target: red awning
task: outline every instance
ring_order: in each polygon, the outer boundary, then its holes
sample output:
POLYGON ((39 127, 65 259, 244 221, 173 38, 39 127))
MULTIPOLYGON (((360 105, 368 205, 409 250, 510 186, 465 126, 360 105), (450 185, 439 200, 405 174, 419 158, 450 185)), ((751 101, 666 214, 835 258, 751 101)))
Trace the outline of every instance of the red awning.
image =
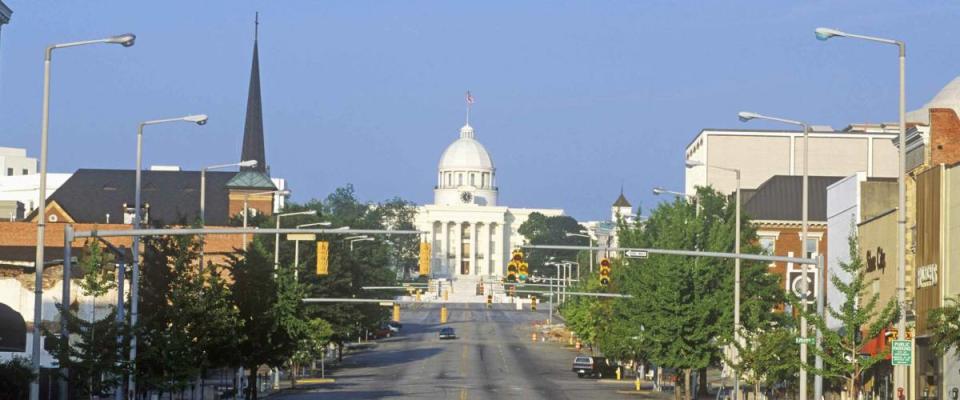
POLYGON ((891 355, 888 348, 889 348, 886 338, 887 329, 885 328, 880 331, 876 337, 870 339, 863 344, 860 353, 865 354, 872 356, 888 351, 887 352, 885 359, 891 359, 891 355))

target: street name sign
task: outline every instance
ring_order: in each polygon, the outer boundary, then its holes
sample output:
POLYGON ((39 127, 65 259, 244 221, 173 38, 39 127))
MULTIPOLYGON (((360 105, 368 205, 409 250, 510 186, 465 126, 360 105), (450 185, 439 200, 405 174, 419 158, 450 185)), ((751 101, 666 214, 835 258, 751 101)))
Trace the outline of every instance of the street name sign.
POLYGON ((648 253, 647 251, 635 250, 626 250, 625 253, 626 257, 633 258, 646 258, 648 257, 648 253))
POLYGON ((910 340, 893 340, 891 346, 892 349, 891 360, 892 365, 912 365, 912 344, 910 340))
POLYGON ((291 233, 286 235, 286 239, 289 241, 312 241, 316 240, 316 235, 311 233, 291 233))
POLYGON ((795 339, 795 343, 797 344, 801 344, 805 343, 809 345, 814 344, 815 342, 815 338, 813 337, 804 338, 800 337, 796 337, 795 339))

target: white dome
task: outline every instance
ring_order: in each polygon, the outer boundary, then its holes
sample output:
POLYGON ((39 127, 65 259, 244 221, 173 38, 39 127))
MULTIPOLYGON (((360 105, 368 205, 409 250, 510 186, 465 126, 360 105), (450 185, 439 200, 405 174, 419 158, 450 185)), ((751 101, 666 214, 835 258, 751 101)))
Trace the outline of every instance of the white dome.
POLYGON ((914 122, 924 124, 929 124, 929 110, 932 108, 944 108, 953 109, 960 117, 960 77, 955 78, 940 90, 934 98, 919 109, 908 112, 905 119, 909 122, 914 122))
POLYGON ((483 145, 472 137, 474 133, 473 128, 466 124, 460 131, 460 138, 449 145, 442 155, 439 164, 439 170, 479 170, 492 171, 494 168, 491 157, 483 145))

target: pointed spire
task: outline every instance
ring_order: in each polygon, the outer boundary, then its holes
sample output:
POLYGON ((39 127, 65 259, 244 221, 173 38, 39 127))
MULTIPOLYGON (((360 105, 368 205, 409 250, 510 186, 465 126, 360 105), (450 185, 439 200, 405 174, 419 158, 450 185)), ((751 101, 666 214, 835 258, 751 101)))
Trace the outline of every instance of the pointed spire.
POLYGON ((268 169, 265 160, 264 138, 262 114, 258 49, 258 34, 259 22, 257 13, 255 19, 255 35, 251 70, 245 120, 241 160, 255 160, 259 162, 253 167, 242 167, 241 169, 266 173, 268 169))
POLYGON ((623 188, 623 184, 621 184, 621 189, 620 194, 616 201, 614 202, 613 207, 632 207, 632 205, 627 200, 624 195, 623 188))

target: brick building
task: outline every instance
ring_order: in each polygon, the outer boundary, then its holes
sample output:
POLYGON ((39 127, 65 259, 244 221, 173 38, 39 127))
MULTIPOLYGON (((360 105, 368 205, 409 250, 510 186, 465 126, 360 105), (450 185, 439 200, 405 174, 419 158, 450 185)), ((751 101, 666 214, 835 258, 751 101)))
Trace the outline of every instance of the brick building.
MULTIPOLYGON (((827 256, 826 187, 839 180, 839 177, 809 176, 808 235, 806 246, 801 245, 802 219, 802 176, 787 176, 779 175, 771 178, 755 189, 742 190, 743 213, 750 218, 757 231, 760 246, 770 255, 801 257, 814 257, 820 255, 827 256)), ((780 276, 784 290, 797 290, 801 282, 802 266, 783 262, 777 262, 769 264, 769 272, 780 276)), ((809 278, 815 283, 816 268, 811 268, 809 278)), ((814 295, 823 291, 814 287, 814 295)))

